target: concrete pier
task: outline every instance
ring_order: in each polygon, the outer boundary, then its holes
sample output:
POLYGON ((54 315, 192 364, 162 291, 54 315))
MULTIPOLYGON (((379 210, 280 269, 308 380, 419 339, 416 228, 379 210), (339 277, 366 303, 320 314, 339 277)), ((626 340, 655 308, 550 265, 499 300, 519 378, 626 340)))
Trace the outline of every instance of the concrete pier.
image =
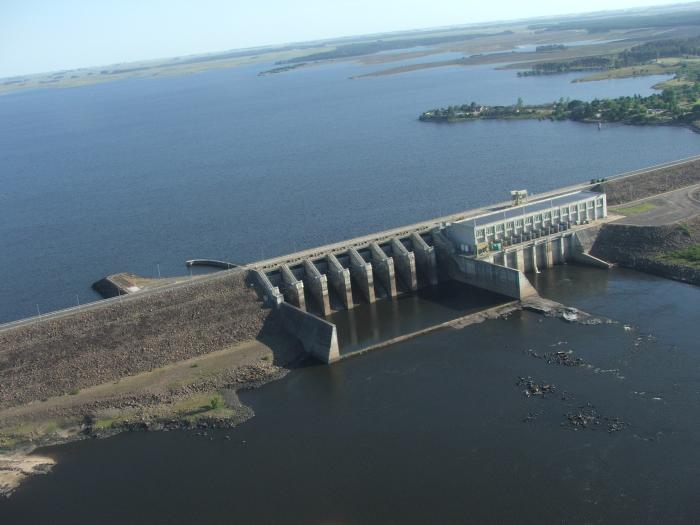
POLYGON ((565 239, 562 235, 556 242, 557 246, 556 254, 557 252, 556 264, 565 264, 566 261, 565 239))
POLYGON ((357 294, 362 295, 370 304, 375 302, 379 288, 375 288, 375 274, 381 288, 386 290, 388 297, 396 297, 399 293, 416 291, 420 285, 435 285, 438 281, 438 249, 432 245, 434 234, 442 239, 445 247, 452 251, 452 243, 439 232, 430 232, 431 238, 424 233, 414 231, 402 236, 393 236, 377 241, 346 245, 342 249, 309 253, 307 257, 296 259, 293 255, 272 265, 265 266, 265 273, 273 287, 278 286, 290 304, 306 310, 310 300, 324 316, 331 313, 331 295, 336 292, 343 308, 352 309, 358 304, 357 294))
POLYGON ((530 248, 531 259, 532 271, 536 273, 539 273, 537 256, 537 248, 535 244, 533 244, 530 248))
POLYGON ((515 269, 515 265, 514 252, 510 251, 504 251, 503 254, 504 262, 503 266, 513 269, 515 269))
POLYGON ((552 245, 552 241, 545 241, 544 244, 545 258, 544 256, 545 263, 545 267, 549 269, 553 267, 554 265, 552 245))
POLYGON ((520 272, 524 272, 525 270, 525 265, 523 249, 520 248, 515 250, 515 259, 516 263, 514 268, 520 272))
POLYGON ((452 261, 451 257, 456 251, 454 244, 447 238, 447 236, 437 229, 436 229, 431 232, 432 241, 434 246, 438 271, 438 281, 441 282, 449 278, 452 261))
POLYGON ((415 232, 410 235, 413 251, 418 269, 427 279, 428 283, 435 286, 438 282, 437 271, 437 262, 434 247, 429 246, 421 236, 415 232))
POLYGON ((327 280, 326 275, 321 274, 314 264, 308 259, 304 259, 303 263, 305 274, 304 284, 307 286, 323 316, 328 316, 331 312, 327 280))
POLYGON ((561 234, 560 236, 546 239, 539 239, 523 246, 513 247, 508 248, 502 252, 493 254, 493 262, 523 272, 532 272, 537 273, 540 269, 551 268, 556 265, 566 264, 567 260, 572 259, 573 250, 570 246, 572 242, 572 234, 561 234))
POLYGON ((278 306, 284 302, 284 298, 278 287, 273 286, 273 285, 266 274, 259 270, 255 269, 251 271, 252 280, 254 284, 262 294, 264 303, 269 306, 278 306))
POLYGON ((372 267, 382 285, 390 297, 395 297, 397 293, 394 265, 393 259, 386 254, 376 242, 369 245, 372 262, 372 267))
POLYGON ((377 300, 374 289, 373 270, 372 265, 366 262, 355 248, 350 248, 348 252, 350 260, 350 271, 352 279, 358 286, 365 298, 369 303, 373 303, 377 300))
POLYGON ((348 310, 353 308, 354 304, 352 294, 350 271, 342 266, 334 254, 327 254, 326 259, 328 267, 328 277, 333 288, 340 298, 343 305, 348 310))
POLYGON ((297 279, 297 278, 291 270, 288 265, 284 264, 280 266, 280 272, 284 286, 283 290, 284 296, 287 301, 300 309, 305 310, 306 308, 303 282, 297 279))
POLYGON ((410 291, 414 291, 418 289, 415 256, 413 252, 409 252, 401 241, 397 238, 391 239, 392 255, 396 270, 403 283, 410 291))
POLYGON ((448 274, 446 270, 438 273, 438 264, 446 263, 437 247, 432 245, 436 236, 441 239, 446 250, 453 252, 452 243, 438 231, 423 232, 415 231, 402 235, 395 235, 379 240, 345 245, 340 249, 329 251, 321 250, 313 252, 302 258, 294 255, 254 269, 259 270, 263 268, 272 285, 278 287, 293 305, 306 310, 304 296, 326 316, 331 312, 331 295, 337 292, 340 303, 347 309, 355 308, 358 301, 357 293, 361 295, 370 303, 375 303, 379 289, 374 284, 375 275, 388 297, 395 297, 400 293, 416 291, 420 285, 433 285, 448 274), (328 285, 334 290, 329 294, 328 285))

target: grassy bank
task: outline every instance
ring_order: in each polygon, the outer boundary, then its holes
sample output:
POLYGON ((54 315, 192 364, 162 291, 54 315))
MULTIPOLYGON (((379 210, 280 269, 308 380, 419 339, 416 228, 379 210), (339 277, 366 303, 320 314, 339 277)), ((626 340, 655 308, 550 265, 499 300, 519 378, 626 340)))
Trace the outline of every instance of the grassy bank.
POLYGON ((670 252, 659 255, 658 258, 662 261, 674 264, 688 266, 692 268, 700 269, 700 244, 695 244, 684 249, 670 252))
POLYGON ((639 214, 644 213, 653 209, 657 207, 651 203, 641 203, 636 205, 632 206, 618 208, 614 211, 626 216, 630 216, 639 214))

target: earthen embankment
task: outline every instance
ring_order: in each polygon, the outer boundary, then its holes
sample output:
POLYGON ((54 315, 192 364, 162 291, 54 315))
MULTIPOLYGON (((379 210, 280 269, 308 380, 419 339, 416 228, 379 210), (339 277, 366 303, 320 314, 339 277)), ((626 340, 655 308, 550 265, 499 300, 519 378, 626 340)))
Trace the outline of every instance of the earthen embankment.
POLYGON ((656 195, 700 183, 700 160, 693 160, 618 178, 601 183, 594 190, 603 191, 607 194, 607 202, 609 206, 613 206, 656 195))
POLYGON ((0 409, 73 392, 79 389, 107 382, 222 349, 258 337, 265 325, 271 310, 263 308, 255 293, 245 285, 245 271, 232 270, 206 280, 132 297, 122 303, 116 301, 61 317, 44 319, 0 332, 0 409))

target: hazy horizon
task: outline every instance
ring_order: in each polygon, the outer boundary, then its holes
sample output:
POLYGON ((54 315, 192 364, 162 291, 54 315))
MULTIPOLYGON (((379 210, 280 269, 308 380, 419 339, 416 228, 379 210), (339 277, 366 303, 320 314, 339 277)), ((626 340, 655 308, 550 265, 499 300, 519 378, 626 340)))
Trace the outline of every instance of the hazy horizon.
POLYGON ((62 0, 46 5, 38 0, 9 0, 0 9, 0 77, 9 77, 182 56, 222 52, 228 50, 281 45, 356 36, 529 19, 659 6, 688 5, 698 3, 657 0, 592 0, 584 4, 567 0, 556 2, 536 0, 525 5, 512 0, 489 4, 466 5, 458 0, 439 0, 429 3, 412 0, 386 0, 381 2, 341 0, 332 4, 319 0, 302 0, 290 9, 283 0, 273 0, 262 6, 222 0, 204 0, 195 6, 180 0, 154 0, 145 4, 132 0, 108 0, 97 5, 86 5, 78 0, 62 0))

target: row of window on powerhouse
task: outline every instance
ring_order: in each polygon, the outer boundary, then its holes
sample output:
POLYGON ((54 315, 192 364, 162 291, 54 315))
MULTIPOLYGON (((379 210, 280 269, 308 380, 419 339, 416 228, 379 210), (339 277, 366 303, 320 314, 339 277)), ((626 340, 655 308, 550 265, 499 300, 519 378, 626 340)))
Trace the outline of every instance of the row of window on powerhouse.
POLYGON ((561 222, 574 222, 582 220, 592 220, 603 217, 604 212, 602 197, 596 203, 593 199, 575 204, 541 212, 508 221, 496 223, 475 229, 475 237, 477 242, 485 242, 487 236, 493 239, 499 235, 496 234, 511 233, 517 233, 518 230, 524 230, 536 228, 561 222), (599 213, 596 213, 596 205, 599 213))

